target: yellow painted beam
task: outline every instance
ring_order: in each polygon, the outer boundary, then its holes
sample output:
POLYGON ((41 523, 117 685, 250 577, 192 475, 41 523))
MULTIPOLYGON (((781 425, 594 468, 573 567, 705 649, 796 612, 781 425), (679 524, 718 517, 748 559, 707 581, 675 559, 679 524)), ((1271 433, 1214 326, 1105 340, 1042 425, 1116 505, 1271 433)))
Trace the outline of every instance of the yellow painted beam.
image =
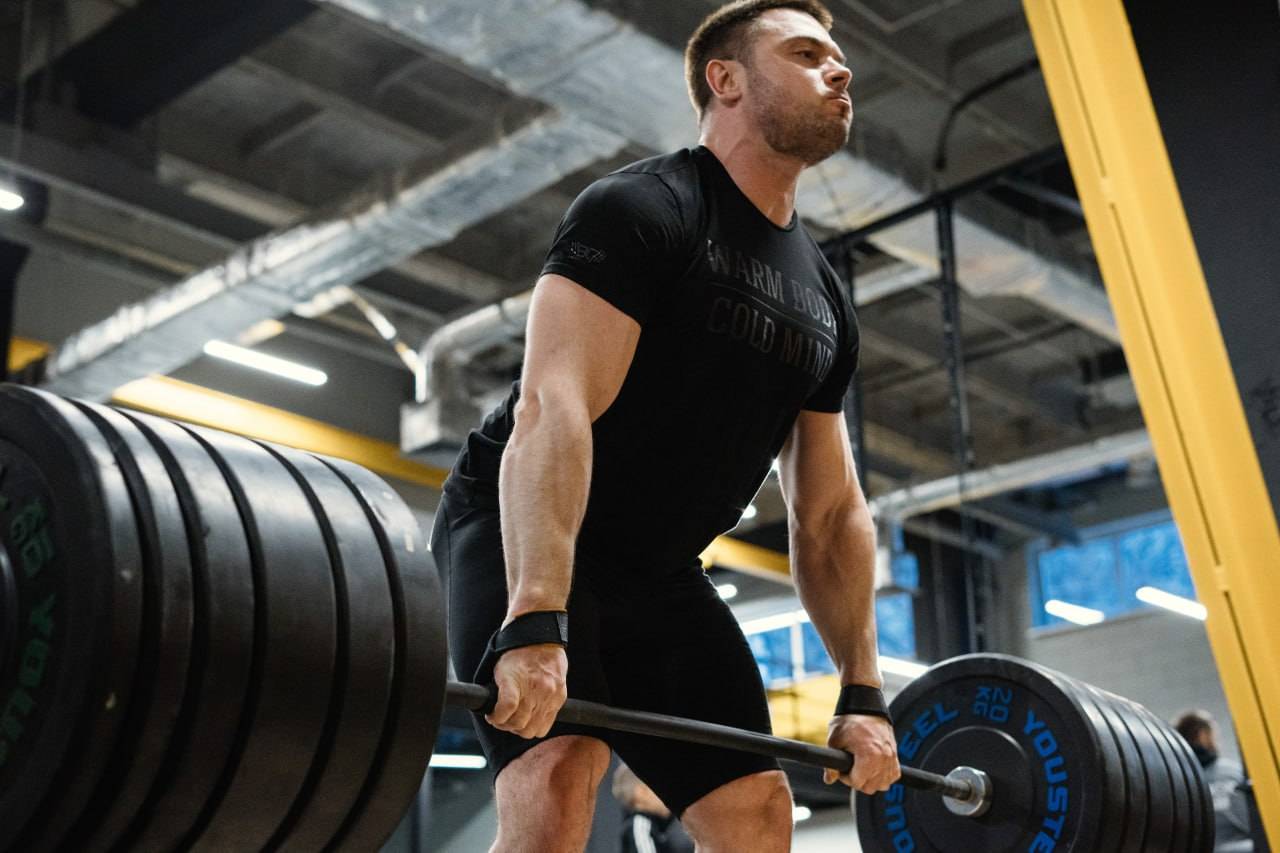
POLYGON ((115 391, 112 402, 117 405, 326 455, 347 459, 380 474, 439 490, 448 472, 403 458, 398 446, 276 408, 166 377, 154 376, 128 383, 115 391))
POLYGON ((49 345, 42 342, 20 337, 14 337, 11 341, 8 356, 8 369, 11 373, 19 370, 49 351, 49 345))
POLYGON ((791 584, 789 559, 787 554, 726 536, 720 536, 700 555, 704 566, 716 565, 784 584, 791 584))
POLYGON ((1055 112, 1173 513, 1186 549, 1199 596, 1209 611, 1206 627, 1269 835, 1280 839, 1280 637, 1273 627, 1280 605, 1280 535, 1244 411, 1122 0, 1023 0, 1055 112))

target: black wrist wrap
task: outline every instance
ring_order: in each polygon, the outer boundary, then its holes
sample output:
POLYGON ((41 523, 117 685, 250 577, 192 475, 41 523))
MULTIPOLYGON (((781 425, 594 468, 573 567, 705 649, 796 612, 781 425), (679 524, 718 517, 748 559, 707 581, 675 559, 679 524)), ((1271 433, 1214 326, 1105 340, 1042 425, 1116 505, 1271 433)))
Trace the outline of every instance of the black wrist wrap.
POLYGON ((490 647, 497 656, 512 649, 532 645, 552 643, 568 648, 568 614, 564 611, 536 611, 523 614, 495 633, 490 642, 490 647))
POLYGON ((490 700, 486 707, 477 712, 482 715, 492 711, 497 698, 497 691, 493 684, 494 669, 500 656, 510 650, 527 646, 552 643, 568 648, 568 614, 564 611, 535 611, 520 615, 493 634, 473 678, 474 683, 490 687, 490 700))
POLYGON ((865 685, 843 685, 835 709, 834 715, 859 715, 878 716, 893 722, 881 689, 865 685))

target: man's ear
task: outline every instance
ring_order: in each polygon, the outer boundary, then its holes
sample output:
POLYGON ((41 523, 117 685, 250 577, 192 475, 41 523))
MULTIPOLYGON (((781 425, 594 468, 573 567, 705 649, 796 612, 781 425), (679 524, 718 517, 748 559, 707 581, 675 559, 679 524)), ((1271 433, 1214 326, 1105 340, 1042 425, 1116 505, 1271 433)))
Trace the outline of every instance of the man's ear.
POLYGON ((742 88, 744 83, 744 67, 738 61, 713 59, 707 63, 705 71, 705 78, 714 98, 722 102, 727 106, 732 106, 740 100, 743 94, 742 88))

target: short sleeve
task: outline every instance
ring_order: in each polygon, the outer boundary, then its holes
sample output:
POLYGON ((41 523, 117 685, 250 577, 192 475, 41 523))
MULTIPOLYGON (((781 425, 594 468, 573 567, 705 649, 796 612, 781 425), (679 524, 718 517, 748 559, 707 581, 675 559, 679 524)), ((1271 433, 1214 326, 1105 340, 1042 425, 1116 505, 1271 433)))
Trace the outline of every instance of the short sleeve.
POLYGON ((831 369, 824 381, 810 396, 802 407, 807 410, 831 413, 837 413, 842 410, 844 398, 858 367, 860 350, 860 341, 856 319, 851 312, 845 315, 851 317, 846 334, 847 344, 837 356, 831 369))
POLYGON ((643 325, 667 282, 682 273, 688 237, 675 196, 657 174, 619 172, 598 180, 580 194, 562 219, 541 272, 561 275, 590 290, 643 325))

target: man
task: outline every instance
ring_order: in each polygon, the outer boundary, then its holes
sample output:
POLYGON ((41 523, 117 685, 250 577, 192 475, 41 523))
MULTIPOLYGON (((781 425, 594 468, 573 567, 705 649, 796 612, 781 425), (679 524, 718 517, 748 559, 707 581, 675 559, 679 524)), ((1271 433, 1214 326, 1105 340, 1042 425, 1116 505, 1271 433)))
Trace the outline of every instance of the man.
POLYGON ((1190 745, 1200 764, 1212 794, 1215 828, 1215 851, 1222 853, 1249 853, 1255 848, 1251 839, 1250 821, 1243 768, 1237 763, 1221 757, 1218 742, 1217 724, 1207 711, 1193 710, 1180 714, 1174 722, 1174 728, 1190 745))
POLYGON ((621 836, 620 853, 693 853, 694 845, 681 825, 652 790, 625 764, 619 764, 613 775, 611 787, 613 796, 623 807, 625 811, 621 836))
POLYGON ((778 457, 788 513, 794 582, 846 685, 830 728, 830 744, 855 754, 855 769, 841 781, 867 793, 885 790, 899 777, 895 741, 881 694, 873 610, 874 529, 857 477, 840 408, 859 354, 856 321, 839 281, 793 211, 798 176, 845 145, 850 127, 849 70, 829 34, 831 15, 817 0, 746 0, 722 8, 703 21, 685 50, 688 83, 701 131, 700 146, 634 164, 591 185, 570 207, 555 236, 530 308, 523 375, 505 402, 470 437, 446 483, 432 548, 448 580, 451 648, 457 673, 497 683, 499 702, 476 727, 496 778, 499 851, 581 850, 588 837, 595 793, 614 750, 656 792, 705 851, 784 851, 790 846, 791 794, 775 760, 740 753, 559 724, 553 720, 566 695, 763 731, 770 729, 763 686, 743 634, 700 566, 698 556, 715 536, 734 527, 778 457))

